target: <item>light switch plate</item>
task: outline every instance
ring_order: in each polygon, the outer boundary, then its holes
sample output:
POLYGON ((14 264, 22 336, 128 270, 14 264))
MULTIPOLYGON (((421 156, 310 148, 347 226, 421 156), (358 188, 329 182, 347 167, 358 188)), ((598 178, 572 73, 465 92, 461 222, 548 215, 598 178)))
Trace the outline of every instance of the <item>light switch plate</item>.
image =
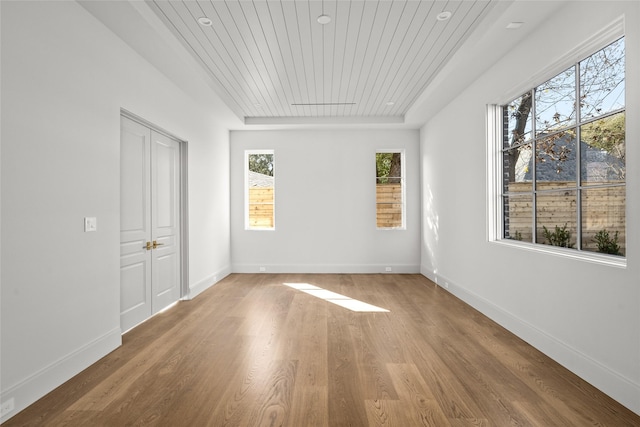
POLYGON ((87 232, 92 232, 97 231, 97 218, 95 217, 85 217, 84 220, 84 231, 87 232))

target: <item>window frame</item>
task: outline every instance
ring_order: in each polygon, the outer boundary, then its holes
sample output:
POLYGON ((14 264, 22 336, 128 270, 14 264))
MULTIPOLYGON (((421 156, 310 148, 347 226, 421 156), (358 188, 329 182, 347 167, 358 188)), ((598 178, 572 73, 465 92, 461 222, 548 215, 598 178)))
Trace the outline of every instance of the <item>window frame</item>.
POLYGON ((274 231, 276 227, 276 158, 274 149, 247 149, 244 153, 244 220, 245 230, 250 231, 274 231), (249 169, 249 156, 259 154, 269 154, 273 156, 273 203, 272 201, 273 208, 272 221, 273 225, 270 227, 257 227, 251 225, 250 216, 250 200, 249 169))
MULTIPOLYGON (((627 268, 627 256, 614 256, 586 250, 570 248, 564 248, 535 242, 535 234, 532 242, 525 242, 512 239, 504 238, 505 229, 504 222, 503 159, 504 147, 503 111, 502 107, 526 93, 540 86, 563 71, 573 66, 611 44, 624 37, 624 19, 620 18, 568 53, 559 60, 547 67, 530 79, 510 91, 497 102, 487 105, 487 136, 486 178, 487 196, 487 238, 489 242, 511 247, 573 259, 616 267, 627 268)), ((575 189, 588 190, 593 187, 589 185, 582 185, 578 182, 575 189)), ((576 224, 580 227, 581 212, 577 212, 576 224)), ((625 224, 627 224, 628 208, 625 204, 625 224)), ((613 116, 612 112, 598 118, 613 116)), ((576 129, 585 123, 576 123, 576 129)), ((625 181, 625 193, 628 186, 625 181)), ((626 105, 622 111, 626 111, 626 105)), ((535 196, 536 192, 530 193, 535 196)))
POLYGON ((400 178, 401 184, 401 195, 402 199, 401 204, 401 225, 396 227, 382 227, 378 226, 377 216, 378 212, 378 206, 382 203, 378 203, 377 198, 377 185, 378 181, 377 168, 375 171, 375 185, 376 185, 374 194, 375 200, 375 216, 376 230, 381 230, 385 231, 390 230, 406 230, 406 160, 406 150, 404 149, 394 148, 396 149, 376 149, 375 154, 384 154, 399 153, 401 157, 401 174, 400 178))

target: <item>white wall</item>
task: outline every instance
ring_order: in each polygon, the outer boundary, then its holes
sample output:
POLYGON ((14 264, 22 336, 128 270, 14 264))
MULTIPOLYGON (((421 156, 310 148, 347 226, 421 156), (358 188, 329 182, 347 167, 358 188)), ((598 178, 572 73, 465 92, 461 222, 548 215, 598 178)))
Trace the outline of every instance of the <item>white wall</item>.
POLYGON ((640 143, 640 22, 640 2, 569 2, 543 26, 535 30, 518 46, 425 125, 421 130, 423 221, 421 268, 423 273, 520 336, 636 412, 640 413, 640 246, 640 143), (529 61, 533 58, 548 57, 552 63, 623 14, 625 18, 627 55, 627 243, 627 268, 614 267, 565 258, 488 241, 486 167, 486 104, 510 101, 502 98, 548 65, 547 61, 529 61))
POLYGON ((419 179, 419 131, 369 130, 291 130, 287 131, 231 131, 231 210, 233 270, 239 272, 258 272, 263 265, 267 272, 384 272, 387 265, 395 272, 418 272, 420 260, 419 179), (248 149, 275 149, 276 230, 271 231, 244 230, 244 152, 248 149), (407 230, 376 230, 375 207, 375 151, 384 148, 405 149, 407 204, 407 230))
POLYGON ((216 104, 206 105, 191 98, 149 64, 75 2, 1 2, 2 101, 2 161, 1 358, 0 383, 3 403, 13 398, 17 412, 118 346, 121 342, 119 316, 119 162, 120 108, 124 108, 188 141, 190 287, 192 296, 230 272, 229 191, 229 135, 226 124, 217 119, 218 114, 230 115, 216 104), (84 216, 97 216, 97 233, 83 233, 84 216))

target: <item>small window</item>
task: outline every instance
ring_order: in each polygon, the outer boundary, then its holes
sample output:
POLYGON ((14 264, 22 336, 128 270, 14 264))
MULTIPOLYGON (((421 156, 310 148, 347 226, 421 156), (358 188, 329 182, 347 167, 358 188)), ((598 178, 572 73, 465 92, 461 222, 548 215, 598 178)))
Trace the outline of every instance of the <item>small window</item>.
POLYGON ((245 169, 246 173, 245 178, 246 187, 245 204, 245 228, 253 230, 271 230, 275 228, 275 175, 274 150, 251 150, 245 152, 245 169))
POLYGON ((502 227, 501 238, 619 256, 626 254, 626 226, 625 93, 625 44, 622 38, 571 66, 550 79, 501 107, 501 126, 502 134, 500 183, 502 227))
POLYGON ((404 151, 380 150, 376 152, 376 220, 378 229, 405 229, 405 204, 404 151))

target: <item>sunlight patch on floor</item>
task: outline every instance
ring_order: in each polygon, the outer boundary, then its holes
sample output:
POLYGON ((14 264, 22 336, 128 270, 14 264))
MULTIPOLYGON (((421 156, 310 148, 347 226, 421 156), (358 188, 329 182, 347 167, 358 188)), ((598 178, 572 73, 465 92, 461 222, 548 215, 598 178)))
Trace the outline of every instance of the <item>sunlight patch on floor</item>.
POLYGON ((282 283, 286 286, 304 292, 308 294, 348 309, 355 312, 389 312, 389 310, 372 305, 322 288, 306 283, 282 283))

